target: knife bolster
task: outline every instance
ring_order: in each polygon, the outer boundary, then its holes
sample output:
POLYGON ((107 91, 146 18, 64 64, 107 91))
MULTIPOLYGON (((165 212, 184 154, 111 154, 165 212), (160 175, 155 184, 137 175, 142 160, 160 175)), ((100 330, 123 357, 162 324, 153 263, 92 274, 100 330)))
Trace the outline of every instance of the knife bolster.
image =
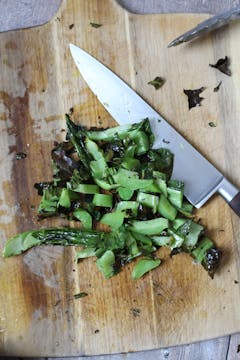
POLYGON ((237 193, 237 194, 229 203, 230 206, 239 217, 240 215, 240 192, 237 193))

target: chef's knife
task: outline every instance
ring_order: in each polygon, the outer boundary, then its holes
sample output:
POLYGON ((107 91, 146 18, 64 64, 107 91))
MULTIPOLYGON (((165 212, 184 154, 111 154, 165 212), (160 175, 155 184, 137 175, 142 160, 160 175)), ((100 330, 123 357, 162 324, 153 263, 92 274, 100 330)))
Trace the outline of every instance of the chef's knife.
POLYGON ((172 41, 169 43, 168 47, 176 46, 184 42, 187 42, 194 39, 205 35, 212 31, 224 26, 228 24, 232 21, 238 19, 240 19, 240 6, 239 5, 238 7, 231 9, 220 14, 214 16, 200 23, 195 27, 189 30, 172 41))
POLYGON ((70 50, 77 67, 87 84, 113 118, 121 125, 124 124, 140 122, 143 118, 149 118, 152 130, 155 136, 154 148, 164 147, 169 149, 174 155, 174 164, 172 178, 183 181, 185 185, 185 196, 195 207, 199 208, 216 192, 220 193, 238 215, 240 216, 240 191, 232 184, 206 159, 188 142, 158 113, 148 104, 132 89, 114 73, 93 57, 83 50, 74 45, 70 44, 70 50))

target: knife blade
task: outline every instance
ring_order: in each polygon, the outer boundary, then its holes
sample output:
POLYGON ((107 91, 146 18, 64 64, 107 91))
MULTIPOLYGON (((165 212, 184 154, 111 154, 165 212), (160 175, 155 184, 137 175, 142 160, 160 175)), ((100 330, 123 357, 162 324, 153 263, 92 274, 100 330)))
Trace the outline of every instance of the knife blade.
POLYGON ((216 30, 221 27, 228 24, 232 21, 240 18, 240 6, 237 7, 229 10, 214 16, 200 23, 195 27, 189 30, 175 39, 169 43, 168 47, 176 46, 184 42, 187 42, 194 39, 205 35, 214 30, 216 30))
POLYGON ((184 193, 187 199, 197 208, 201 207, 211 196, 217 192, 221 194, 238 215, 240 215, 240 193, 238 189, 226 179, 222 173, 220 172, 171 126, 167 121, 146 102, 132 89, 114 73, 104 65, 85 51, 70 43, 70 50, 76 65, 85 81, 98 99, 110 114, 120 125, 139 122, 145 118, 149 119, 152 130, 155 136, 154 148, 166 147, 174 154, 174 162, 172 179, 177 179, 183 181, 185 185, 185 189, 184 193))

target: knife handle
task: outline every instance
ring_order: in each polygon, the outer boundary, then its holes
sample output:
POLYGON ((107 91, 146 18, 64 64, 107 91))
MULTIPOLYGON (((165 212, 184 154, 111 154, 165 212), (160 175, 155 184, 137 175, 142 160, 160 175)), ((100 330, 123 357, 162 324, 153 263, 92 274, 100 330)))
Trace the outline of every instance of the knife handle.
POLYGON ((236 196, 235 194, 235 196, 229 203, 230 206, 237 215, 240 216, 240 192, 238 192, 236 196))

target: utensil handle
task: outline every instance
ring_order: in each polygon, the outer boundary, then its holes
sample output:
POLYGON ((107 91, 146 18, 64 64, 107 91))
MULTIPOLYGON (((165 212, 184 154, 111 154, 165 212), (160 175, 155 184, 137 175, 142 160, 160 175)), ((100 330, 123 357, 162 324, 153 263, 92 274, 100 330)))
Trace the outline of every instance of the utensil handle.
POLYGON ((230 206, 236 214, 240 217, 240 192, 237 193, 237 194, 229 203, 230 206))
POLYGON ((240 191, 229 181, 225 178, 224 177, 219 185, 218 191, 220 194, 226 201, 236 214, 240 217, 240 191))

